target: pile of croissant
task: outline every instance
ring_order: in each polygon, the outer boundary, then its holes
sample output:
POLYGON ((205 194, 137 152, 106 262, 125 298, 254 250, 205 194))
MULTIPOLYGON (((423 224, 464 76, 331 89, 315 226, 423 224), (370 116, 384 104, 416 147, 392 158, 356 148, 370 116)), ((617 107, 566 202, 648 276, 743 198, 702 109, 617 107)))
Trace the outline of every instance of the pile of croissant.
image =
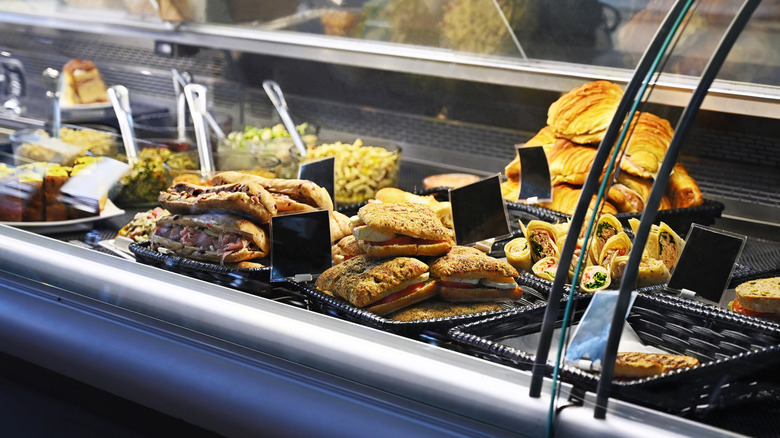
MULTIPOLYGON (((548 159, 553 189, 553 201, 539 204, 553 210, 569 214, 574 212, 584 183, 595 157, 598 145, 602 141, 623 94, 622 89, 616 84, 606 81, 594 81, 575 88, 561 97, 548 108, 547 125, 521 147, 542 146, 548 159)), ((673 129, 668 121, 648 112, 637 112, 632 119, 624 145, 624 153, 607 195, 607 201, 603 207, 602 213, 630 213, 643 211, 654 180, 673 135, 673 129)), ((703 201, 701 191, 695 181, 681 164, 677 163, 671 176, 660 209, 685 208, 701 205, 703 201)), ((502 185, 504 196, 509 201, 516 200, 519 192, 520 164, 517 157, 504 168, 507 179, 502 185)))

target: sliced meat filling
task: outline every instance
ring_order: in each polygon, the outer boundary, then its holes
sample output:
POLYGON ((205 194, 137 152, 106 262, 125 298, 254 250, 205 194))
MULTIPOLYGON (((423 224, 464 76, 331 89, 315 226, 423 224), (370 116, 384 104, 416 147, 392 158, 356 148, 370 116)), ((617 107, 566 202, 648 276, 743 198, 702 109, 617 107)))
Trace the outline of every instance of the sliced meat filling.
POLYGON ((529 241, 532 251, 532 260, 537 261, 547 257, 558 257, 558 249, 551 235, 546 230, 538 230, 530 234, 529 241))
POLYGON ((174 226, 172 227, 158 227, 155 232, 156 235, 178 242, 185 246, 197 248, 199 252, 204 253, 210 251, 215 252, 224 259, 228 255, 234 252, 247 248, 251 250, 259 250, 253 242, 235 233, 216 233, 210 230, 198 227, 184 226, 174 226))

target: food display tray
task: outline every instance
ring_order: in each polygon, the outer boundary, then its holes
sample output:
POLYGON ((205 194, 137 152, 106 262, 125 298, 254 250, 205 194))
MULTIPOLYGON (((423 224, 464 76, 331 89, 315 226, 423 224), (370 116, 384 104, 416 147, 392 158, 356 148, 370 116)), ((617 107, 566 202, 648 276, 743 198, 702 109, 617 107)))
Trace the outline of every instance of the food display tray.
POLYGON ((517 281, 523 289, 523 295, 519 300, 501 303, 502 310, 468 314, 449 317, 433 318, 410 321, 400 321, 377 315, 367 310, 357 307, 342 299, 320 291, 311 282, 307 283, 288 281, 288 288, 296 290, 309 299, 311 309, 335 317, 404 336, 413 336, 425 333, 434 335, 438 333, 442 337, 446 337, 447 330, 454 326, 504 313, 520 308, 537 305, 546 305, 548 294, 547 289, 530 277, 520 276, 517 281))
POLYGON ((240 268, 229 265, 222 265, 197 261, 174 255, 163 254, 151 249, 149 241, 137 243, 130 243, 129 248, 138 262, 158 267, 163 269, 254 294, 264 296, 270 293, 273 288, 270 281, 270 267, 246 268, 240 268))
MULTIPOLYGON (((697 223, 705 226, 714 224, 715 220, 720 217, 725 207, 721 202, 705 199, 703 204, 696 207, 661 210, 656 213, 655 223, 664 222, 681 235, 686 235, 692 223, 697 223)), ((508 209, 520 211, 537 216, 543 220, 550 222, 561 222, 570 219, 570 215, 539 206, 512 202, 507 202, 508 209)), ((636 213, 618 213, 614 215, 628 229, 628 220, 632 218, 640 219, 642 212, 636 213)))
MULTIPOLYGON (((674 353, 696 357, 701 363, 697 366, 670 372, 656 376, 632 380, 614 380, 611 391, 612 397, 686 417, 697 417, 705 415, 713 409, 733 406, 744 402, 760 400, 777 400, 780 395, 780 374, 776 372, 780 359, 780 327, 719 309, 679 299, 668 299, 639 291, 626 321, 645 345, 649 345, 674 353)), ((540 332, 545 310, 542 306, 514 310, 497 316, 453 327, 448 333, 450 339, 475 356, 524 370, 531 370, 535 355, 510 346, 511 339, 540 332)), ((582 390, 594 392, 598 384, 598 375, 564 365, 560 369, 560 378, 582 390)), ((577 324, 593 295, 580 294, 574 297, 572 322, 577 324)), ((546 374, 551 377, 554 362, 548 359, 546 374)), ((561 305, 557 323, 561 324, 565 308, 561 305)))

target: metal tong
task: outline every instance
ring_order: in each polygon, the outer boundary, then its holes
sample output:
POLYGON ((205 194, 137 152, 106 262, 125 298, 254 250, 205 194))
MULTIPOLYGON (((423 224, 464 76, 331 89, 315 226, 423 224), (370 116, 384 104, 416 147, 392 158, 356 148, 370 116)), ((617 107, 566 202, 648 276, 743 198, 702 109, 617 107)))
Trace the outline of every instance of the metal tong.
POLYGON ((291 116, 285 99, 279 84, 271 80, 265 80, 263 83, 263 87, 280 116, 284 125, 289 133, 293 141, 301 156, 306 156, 307 152, 305 144, 301 136, 297 130, 294 122, 291 116))
POLYGON ((44 84, 46 88, 46 96, 51 99, 52 105, 52 137, 59 139, 61 123, 61 111, 59 101, 62 87, 62 83, 59 70, 48 68, 43 71, 44 84))
POLYGON ((184 88, 185 95, 188 103, 193 120, 200 163, 200 170, 204 177, 215 170, 210 141, 204 121, 207 103, 207 88, 198 84, 187 84, 184 88))
POLYGON ((108 88, 108 95, 117 117, 128 162, 132 167, 138 160, 138 152, 135 137, 133 120, 129 97, 129 90, 124 86, 120 85, 116 85, 108 88))
MULTIPOLYGON (((185 127, 186 123, 185 106, 185 102, 189 102, 183 94, 180 94, 183 89, 187 85, 192 83, 192 76, 186 72, 180 73, 177 69, 173 68, 171 70, 173 77, 174 87, 177 97, 177 126, 180 139, 186 138, 185 127)), ((209 111, 206 104, 201 112, 206 121, 215 135, 220 139, 227 138, 219 124, 209 111)), ((192 109, 190 104, 191 112, 192 109)))

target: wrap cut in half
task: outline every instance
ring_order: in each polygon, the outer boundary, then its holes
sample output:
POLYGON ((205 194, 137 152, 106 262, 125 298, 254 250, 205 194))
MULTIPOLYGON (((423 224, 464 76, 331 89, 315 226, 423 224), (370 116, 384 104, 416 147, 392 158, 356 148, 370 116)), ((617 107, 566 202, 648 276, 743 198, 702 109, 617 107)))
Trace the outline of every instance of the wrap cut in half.
POLYGON ((545 280, 552 281, 554 280, 558 267, 558 257, 546 257, 534 263, 532 267, 532 271, 534 275, 545 280))
POLYGON ((610 214, 604 214, 599 217, 594 226, 589 253, 590 259, 593 264, 600 264, 599 262, 601 253, 604 246, 609 239, 623 231, 623 228, 619 220, 614 216, 610 214))
MULTIPOLYGON (((671 276, 670 272, 661 260, 646 257, 642 257, 640 261, 637 273, 637 282, 636 287, 639 288, 669 283, 668 282, 671 276)), ((614 258, 610 267, 610 274, 613 279, 617 280, 622 279, 629 256, 618 256, 614 258)))
POLYGON ((621 231, 616 235, 609 238, 604 245, 600 253, 597 264, 608 269, 611 265, 612 261, 615 257, 629 254, 633 243, 625 232, 621 231))
POLYGON ((662 221, 658 227, 658 254, 656 258, 660 259, 671 273, 677 264, 684 247, 684 240, 665 223, 662 221))
POLYGON ((562 228, 544 221, 536 220, 530 220, 526 226, 520 223, 523 234, 527 239, 530 247, 532 260, 534 263, 546 257, 559 257, 559 251, 557 243, 559 236, 563 234, 562 228))
POLYGON ((531 271, 532 263, 530 247, 527 239, 524 237, 521 237, 513 239, 504 246, 504 250, 508 263, 518 270, 527 271, 531 271))
POLYGON ((597 265, 592 265, 585 268, 581 276, 580 285, 580 291, 588 293, 593 293, 600 290, 603 290, 610 286, 611 280, 609 271, 604 267, 597 265))
MULTIPOLYGON (((643 257, 659 259, 658 232, 659 228, 658 225, 653 224, 649 233, 645 247, 643 251, 643 257)), ((641 220, 634 218, 630 218, 628 221, 634 235, 636 235, 641 220)))
POLYGON ((265 230, 248 220, 234 216, 213 213, 200 215, 174 215, 159 217, 150 240, 152 249, 162 253, 173 253, 184 258, 217 263, 230 263, 265 257, 271 248, 265 230))

